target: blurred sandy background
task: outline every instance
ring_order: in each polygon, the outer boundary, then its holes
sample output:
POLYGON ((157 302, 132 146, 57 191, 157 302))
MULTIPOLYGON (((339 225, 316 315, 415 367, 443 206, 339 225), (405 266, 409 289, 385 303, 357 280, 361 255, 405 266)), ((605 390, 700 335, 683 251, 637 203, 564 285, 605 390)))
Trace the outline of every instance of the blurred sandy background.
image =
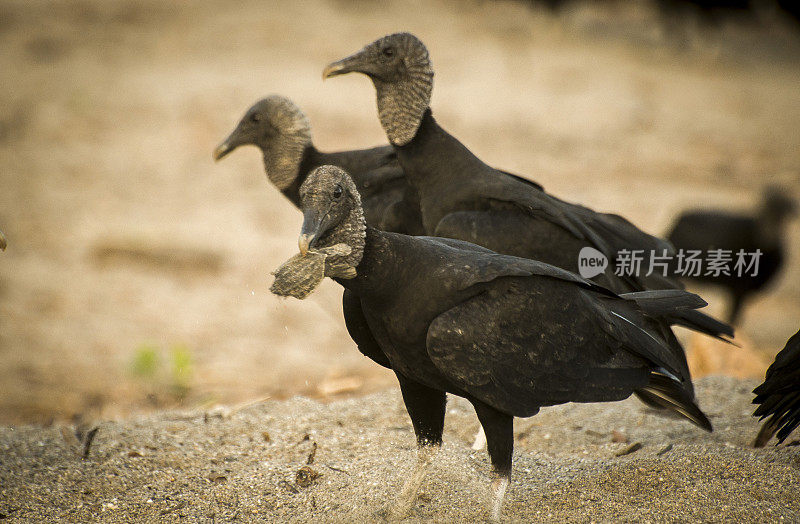
MULTIPOLYGON (((321 82, 322 67, 386 33, 409 29, 430 48, 437 74, 432 108, 439 121, 488 163, 530 176, 558 196, 625 215, 650 233, 662 233, 681 209, 697 206, 744 208, 754 205, 764 183, 779 183, 800 195, 800 46, 795 28, 783 20, 753 28, 727 22, 705 29, 690 21, 671 29, 648 2, 579 3, 559 14, 513 2, 348 2, 332 0, 265 2, 56 1, 6 0, 0 4, 0 224, 10 246, 0 257, 0 423, 43 422, 77 416, 113 416, 181 403, 191 406, 303 394, 324 398, 364 393, 395 384, 393 376, 362 357, 348 337, 341 318, 340 287, 329 281, 305 302, 280 299, 269 294, 270 272, 295 252, 301 215, 265 180, 258 151, 244 148, 216 166, 210 153, 254 100, 272 92, 288 95, 309 114, 318 147, 326 151, 383 144, 371 83, 359 75, 321 82)), ((788 266, 772 289, 746 308, 742 334, 741 366, 705 355, 703 372, 763 376, 763 366, 800 326, 800 223, 791 226, 792 245, 788 266)), ((720 295, 703 290, 714 311, 723 312, 720 295)))

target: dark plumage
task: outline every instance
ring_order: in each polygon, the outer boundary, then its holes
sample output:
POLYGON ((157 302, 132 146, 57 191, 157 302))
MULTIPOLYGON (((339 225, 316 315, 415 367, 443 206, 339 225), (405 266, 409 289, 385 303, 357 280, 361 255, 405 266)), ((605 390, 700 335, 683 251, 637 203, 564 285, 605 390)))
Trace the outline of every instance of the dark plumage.
MULTIPOLYGON (((379 119, 411 184, 417 189, 425 233, 469 241, 503 253, 541 260, 572 271, 578 271, 578 254, 581 248, 591 246, 603 252, 613 264, 620 249, 639 249, 672 252, 670 243, 644 233, 620 216, 597 213, 582 206, 565 202, 546 193, 539 185, 488 166, 436 123, 429 108, 434 74, 427 50, 423 43, 410 33, 397 33, 377 40, 354 55, 329 65, 323 74, 327 77, 353 72, 360 72, 370 77, 376 88, 379 119)), ((650 276, 616 277, 610 271, 596 280, 618 292, 647 288, 681 287, 676 281, 660 277, 657 271, 650 276)))
MULTIPOLYGON (((593 280, 618 293, 650 289, 681 288, 681 283, 656 271, 647 277, 647 261, 639 275, 614 276, 614 262, 619 251, 636 249, 659 254, 672 253, 672 246, 667 242, 644 233, 620 216, 595 212, 585 207, 565 202, 548 194, 537 184, 488 166, 436 123, 429 107, 434 75, 427 49, 421 41, 409 33, 397 33, 379 39, 353 55, 329 65, 322 75, 326 77, 353 72, 366 74, 375 85, 379 119, 411 185, 417 190, 425 234, 463 240, 483 246, 499 253, 539 260, 574 272, 578 271, 579 251, 588 246, 603 252, 610 261, 610 269, 593 280)), ((674 353, 682 362, 679 375, 685 385, 687 395, 694 395, 683 349, 672 333, 666 321, 649 320, 668 342, 674 353)), ((714 336, 733 333, 729 327, 715 321, 704 330, 714 336)), ((643 394, 643 401, 656 407, 673 408, 657 397, 643 394)), ((695 329, 704 323, 704 319, 694 323, 695 329)))
POLYGON ((648 327, 648 318, 677 319, 706 304, 698 297, 679 289, 619 295, 567 271, 538 261, 499 254, 467 242, 445 238, 413 237, 380 231, 366 226, 357 189, 343 170, 325 165, 310 174, 300 190, 304 220, 299 243, 301 252, 345 244, 347 254, 326 259, 338 276, 345 267, 355 269, 355 277, 334 279, 360 299, 364 324, 373 336, 366 347, 357 339, 361 352, 395 371, 420 447, 420 466, 404 487, 395 510, 401 517, 413 501, 435 448, 442 442, 446 392, 463 397, 473 403, 486 435, 495 475, 493 517, 497 518, 511 471, 513 416, 534 416, 541 407, 568 402, 621 401, 635 391, 646 391, 672 403, 684 416, 707 431, 712 427, 678 378, 685 363, 666 345, 659 332, 648 327))
POLYGON ((765 382, 753 390, 756 396, 752 403, 760 404, 753 414, 763 420, 768 417, 754 443, 754 447, 763 447, 778 431, 778 443, 783 442, 800 423, 800 331, 794 335, 788 340, 785 347, 777 355, 773 364, 767 369, 765 382))
POLYGON ((304 113, 288 98, 278 95, 272 95, 257 102, 244 115, 235 129, 214 151, 214 160, 220 160, 238 147, 244 145, 255 145, 262 151, 265 169, 268 179, 288 198, 297 206, 299 202, 298 189, 310 171, 321 165, 337 165, 351 174, 363 196, 364 207, 368 223, 382 229, 410 234, 423 234, 422 226, 415 194, 406 181, 393 150, 389 145, 367 149, 328 153, 317 150, 313 145, 309 123, 304 113))
POLYGON ((730 274, 709 275, 704 268, 700 275, 684 277, 690 280, 722 287, 732 296, 727 320, 734 324, 739 320, 743 305, 747 298, 767 285, 779 271, 784 262, 785 250, 783 238, 788 220, 796 211, 796 203, 778 189, 768 187, 758 210, 751 215, 713 210, 696 210, 685 212, 679 216, 668 235, 676 249, 685 251, 700 250, 704 257, 712 250, 722 249, 729 251, 732 258, 730 274), (761 250, 758 271, 754 276, 744 270, 740 276, 733 268, 739 251, 749 254, 761 250))

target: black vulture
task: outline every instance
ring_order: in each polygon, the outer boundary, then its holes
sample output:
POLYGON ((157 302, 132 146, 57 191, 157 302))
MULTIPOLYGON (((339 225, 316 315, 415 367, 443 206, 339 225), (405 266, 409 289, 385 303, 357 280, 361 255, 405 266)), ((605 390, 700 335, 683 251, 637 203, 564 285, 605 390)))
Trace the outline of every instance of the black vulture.
MULTIPOLYGON (((262 151, 265 169, 268 179, 291 201, 299 207, 298 189, 310 171, 321 165, 337 165, 352 175, 361 195, 367 223, 382 230, 417 235, 424 234, 415 190, 408 184, 399 165, 393 148, 389 145, 361 150, 327 153, 317 150, 313 144, 308 119, 301 109, 287 97, 272 94, 250 107, 230 135, 214 150, 213 157, 219 161, 241 145, 254 145, 262 151)), ((343 295, 343 313, 349 333, 356 343, 363 348, 375 345, 360 311, 360 303, 346 289, 343 295)))
POLYGON ((721 253, 730 258, 730 264, 726 272, 710 271, 706 267, 684 271, 684 278, 702 283, 720 286, 729 292, 731 300, 727 318, 730 323, 735 323, 739 320, 744 302, 748 297, 768 284, 779 271, 785 258, 784 235, 788 220, 796 211, 796 203, 778 188, 770 187, 765 189, 760 206, 754 214, 745 214, 716 210, 694 210, 681 213, 667 236, 677 249, 683 253, 700 252, 705 257, 713 251, 721 253))
MULTIPOLYGON (((492 517, 497 520, 511 473, 513 442, 513 418, 534 416, 541 407, 569 402, 621 401, 636 391, 646 391, 670 401, 687 420, 710 432, 712 426, 679 379, 683 364, 657 331, 649 328, 647 318, 661 318, 670 323, 706 304, 699 297, 682 290, 649 291, 619 295, 573 273, 539 261, 499 254, 460 240, 431 237, 415 237, 380 231, 366 225, 356 185, 340 168, 325 165, 311 173, 299 190, 304 219, 298 243, 301 254, 335 249, 338 254, 326 257, 324 272, 359 297, 367 327, 374 334, 381 361, 388 361, 397 378, 418 441, 418 466, 404 486, 392 513, 399 518, 409 511, 435 450, 441 446, 447 392, 465 398, 472 404, 485 431, 494 474, 492 517)), ((373 358, 375 347, 369 347, 367 355, 373 358)))
MULTIPOLYGON (((417 189, 425 234, 467 240, 498 252, 544 261, 575 272, 579 271, 579 252, 586 247, 596 248, 608 258, 611 270, 621 250, 641 249, 645 254, 669 255, 673 249, 668 242, 645 233, 620 216, 595 212, 585 207, 560 200, 546 193, 540 185, 493 168, 484 163, 455 138, 442 129, 434 119, 429 105, 432 92, 434 71, 425 45, 411 33, 397 33, 378 39, 353 55, 329 65, 322 74, 325 78, 352 72, 360 72, 370 77, 376 89, 379 119, 411 184, 417 189)), ((651 288, 680 287, 680 283, 664 276, 657 265, 651 274, 646 260, 642 271, 618 276, 608 272, 597 277, 598 282, 619 292, 651 288)))
POLYGON ((310 125, 306 116, 301 109, 288 98, 278 95, 270 95, 251 106, 231 133, 214 151, 214 159, 218 161, 241 145, 255 145, 262 151, 265 170, 268 178, 295 206, 299 205, 298 189, 309 172, 320 165, 337 165, 351 174, 363 196, 367 222, 381 229, 409 234, 423 234, 417 199, 413 189, 409 186, 399 165, 393 148, 387 145, 367 149, 327 153, 317 150, 313 145, 310 125))
POLYGON ((787 341, 786 345, 777 355, 773 364, 767 369, 765 382, 753 390, 756 396, 752 403, 760 405, 753 414, 762 420, 769 417, 764 423, 754 442, 754 447, 763 447, 777 431, 779 444, 785 440, 793 430, 800 426, 800 330, 787 341))
MULTIPOLYGON (((377 40, 351 56, 328 65, 323 74, 324 78, 356 71, 367 75, 375 85, 379 119, 409 181, 417 190, 425 233, 429 235, 458 239, 481 245, 495 252, 538 260, 575 272, 579 271, 579 254, 585 249, 599 250, 609 263, 609 271, 596 275, 593 280, 618 293, 649 289, 682 288, 680 282, 662 273, 656 265, 649 275, 648 260, 656 261, 653 256, 669 257, 674 251, 668 242, 644 233, 620 216, 595 212, 585 207, 565 202, 546 193, 540 185, 488 166, 436 123, 429 106, 434 73, 426 46, 410 33, 396 33, 377 40), (616 254, 639 249, 643 258, 641 271, 615 272, 616 254)), ((666 323, 662 321, 660 330, 679 359, 683 361, 680 374, 689 394, 694 394, 684 351, 666 323)), ((691 319, 688 315, 681 321, 715 336, 722 333, 732 336, 731 328, 700 314, 691 319)), ((661 400, 642 393, 642 400, 654 407, 672 409, 661 400)))

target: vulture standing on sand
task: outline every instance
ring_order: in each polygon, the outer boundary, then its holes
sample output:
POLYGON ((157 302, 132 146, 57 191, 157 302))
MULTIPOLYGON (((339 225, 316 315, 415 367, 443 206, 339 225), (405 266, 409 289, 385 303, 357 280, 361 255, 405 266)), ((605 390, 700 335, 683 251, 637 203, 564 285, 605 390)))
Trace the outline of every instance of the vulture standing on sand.
MULTIPOLYGON (((299 187, 313 169, 322 165, 334 165, 342 168, 353 178, 360 193, 367 223, 381 230, 416 235, 424 234, 415 190, 407 183, 393 147, 389 145, 368 149, 329 153, 320 152, 313 145, 308 119, 301 109, 288 98, 278 95, 270 95, 250 107, 230 135, 214 150, 213 157, 217 162, 242 145, 253 145, 261 149, 267 178, 295 205, 299 207, 299 187)), ((354 339, 358 338, 363 348, 371 337, 360 310, 360 302, 346 289, 343 294, 343 313, 348 331, 354 339)), ((480 433, 473 448, 483 447, 484 438, 480 433)))
POLYGON ((728 323, 738 323, 744 302, 748 297, 768 284, 779 271, 785 258, 784 236, 788 220, 797 210, 796 202, 779 189, 770 186, 765 191, 759 208, 754 215, 739 214, 715 210, 695 210, 683 213, 676 221, 668 235, 675 248, 684 251, 700 251, 704 256, 712 250, 727 250, 735 267, 739 251, 747 256, 747 265, 750 261, 749 255, 761 251, 757 271, 744 270, 741 275, 734 269, 727 274, 704 271, 696 275, 686 275, 685 278, 702 283, 719 286, 727 290, 732 297, 728 315, 728 323))
POLYGON ((542 262, 500 254, 463 241, 445 238, 415 237, 380 231, 366 225, 356 185, 340 168, 324 165, 310 174, 299 190, 304 218, 296 261, 323 251, 338 253, 324 258, 324 273, 360 297, 366 322, 378 345, 358 348, 380 363, 388 361, 396 376, 417 437, 418 463, 391 512, 398 518, 409 512, 434 453, 441 445, 447 392, 471 401, 486 433, 494 475, 491 517, 497 520, 511 473, 513 442, 513 418, 533 416, 541 407, 569 402, 620 401, 636 391, 647 391, 671 401, 679 413, 704 430, 712 426, 678 378, 684 365, 656 331, 648 328, 648 317, 674 322, 706 304, 697 296, 681 290, 650 291, 618 295, 573 273, 542 262))
MULTIPOLYGON (((424 229, 428 235, 464 240, 500 253, 539 260, 573 272, 579 272, 579 254, 583 248, 593 248, 603 253, 610 262, 610 270, 597 276, 592 280, 618 293, 651 289, 682 288, 678 281, 662 275, 657 269, 648 276, 647 256, 638 274, 618 276, 614 275, 614 261, 621 250, 642 250, 645 254, 667 255, 673 251, 668 242, 646 234, 620 216, 598 213, 582 206, 565 202, 548 194, 537 184, 488 166, 436 123, 429 107, 433 84, 433 70, 427 49, 419 39, 408 33, 396 33, 377 40, 351 56, 328 65, 322 74, 324 78, 354 72, 366 74, 375 85, 379 119, 409 182, 417 190, 424 229)), ((694 394, 684 351, 664 319, 649 321, 659 331, 681 363, 678 374, 689 396, 694 394)), ((721 333, 732 336, 730 327, 703 315, 691 313, 680 319, 682 323, 716 337, 721 333)), ((671 410, 675 407, 663 399, 640 391, 640 399, 654 407, 671 410)))
POLYGON ((364 207, 368 223, 384 230, 414 235, 423 233, 416 197, 409 186, 399 165, 393 148, 387 145, 368 149, 328 153, 316 150, 312 141, 310 125, 306 116, 299 107, 287 98, 279 95, 271 95, 257 102, 247 111, 231 134, 214 150, 214 159, 218 161, 242 145, 254 145, 262 151, 265 170, 268 178, 295 206, 299 206, 298 189, 310 171, 321 165, 336 165, 350 173, 363 196, 364 207))
POLYGON ((754 447, 763 447, 778 431, 778 443, 783 442, 800 423, 800 330, 788 340, 785 347, 777 355, 774 362, 767 371, 764 383, 753 390, 757 395, 753 402, 760 405, 753 414, 761 419, 769 418, 763 425, 754 443, 754 447))
MULTIPOLYGON (((617 253, 624 249, 639 249, 660 254, 673 251, 669 243, 644 233, 620 216, 597 213, 582 206, 562 201, 546 193, 540 185, 488 166, 434 121, 430 107, 434 73, 427 49, 421 41, 410 33, 396 33, 377 40, 353 55, 329 65, 322 74, 326 78, 352 72, 364 73, 372 80, 376 90, 379 119, 409 181, 418 191, 425 234, 466 240, 499 252, 544 261, 577 273, 580 249, 590 246, 602 252, 613 266, 617 253)), ((618 277, 607 274, 598 276, 597 281, 616 291, 629 291, 633 289, 679 287, 679 283, 655 271, 648 277, 646 264, 640 275, 618 277)))

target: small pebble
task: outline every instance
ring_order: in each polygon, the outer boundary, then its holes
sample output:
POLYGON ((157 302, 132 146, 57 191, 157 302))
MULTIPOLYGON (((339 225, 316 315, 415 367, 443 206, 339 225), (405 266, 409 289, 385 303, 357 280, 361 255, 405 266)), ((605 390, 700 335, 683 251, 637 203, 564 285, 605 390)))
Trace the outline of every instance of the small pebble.
POLYGON ((309 486, 321 475, 312 468, 308 466, 304 466, 297 471, 296 476, 296 484, 300 487, 304 488, 309 486))
POLYGON ((643 446, 640 442, 636 442, 625 449, 615 454, 615 456, 619 457, 634 453, 635 452, 641 449, 643 446))

